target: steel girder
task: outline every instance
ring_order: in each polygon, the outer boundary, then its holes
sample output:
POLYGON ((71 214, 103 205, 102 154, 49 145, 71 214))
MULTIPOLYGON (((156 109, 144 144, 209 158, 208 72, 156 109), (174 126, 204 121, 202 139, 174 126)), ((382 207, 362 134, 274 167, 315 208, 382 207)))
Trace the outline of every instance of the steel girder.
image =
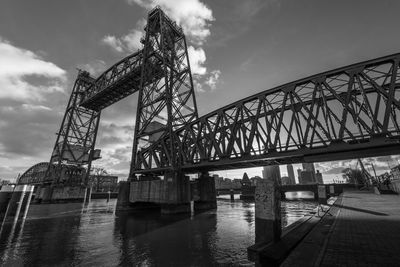
POLYGON ((180 161, 174 159, 178 152, 172 132, 197 119, 197 108, 193 86, 186 43, 185 36, 181 28, 169 18, 164 13, 160 8, 156 8, 149 12, 147 22, 145 39, 143 41, 144 47, 141 80, 136 118, 136 123, 131 164, 130 177, 133 177, 133 173, 137 170, 138 164, 141 160, 136 157, 137 153, 150 146, 160 138, 170 135, 169 142, 163 142, 165 148, 162 161, 168 161, 172 168, 176 170, 180 168, 180 161))
POLYGON ((99 111, 120 100, 136 92, 139 88, 141 75, 142 51, 137 52, 132 54, 115 64, 101 75, 84 91, 79 104, 81 106, 92 110, 99 111))
MULTIPOLYGON (((75 82, 56 140, 47 173, 46 178, 50 182, 57 183, 61 176, 61 167, 62 163, 78 166, 87 166, 87 170, 90 170, 92 160, 100 156, 99 152, 94 149, 95 145, 100 116, 100 112, 88 109, 79 105, 84 92, 93 85, 95 80, 91 77, 88 72, 80 71, 75 82), (54 165, 58 166, 56 170, 51 176, 50 167, 54 165)), ((85 172, 84 183, 86 183, 89 176, 89 171, 85 172)))
POLYGON ((185 171, 213 170, 259 166, 269 164, 309 162, 398 153, 400 149, 400 77, 399 66, 400 54, 395 54, 322 73, 262 92, 221 108, 185 125, 171 134, 160 139, 149 147, 138 152, 138 159, 136 173, 162 173, 174 167, 168 156, 171 151, 167 144, 174 140, 176 156, 185 171))

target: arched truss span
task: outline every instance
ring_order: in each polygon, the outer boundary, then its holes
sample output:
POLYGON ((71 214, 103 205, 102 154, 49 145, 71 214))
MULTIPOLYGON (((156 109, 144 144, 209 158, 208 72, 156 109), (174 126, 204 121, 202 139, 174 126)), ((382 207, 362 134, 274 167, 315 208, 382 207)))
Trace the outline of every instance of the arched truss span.
POLYGON ((21 175, 18 181, 18 184, 39 184, 44 182, 42 181, 44 181, 49 164, 49 162, 41 162, 36 164, 31 167, 21 175))
MULTIPOLYGON (((325 72, 271 89, 246 98, 209 113, 173 132, 176 147, 179 152, 176 158, 181 169, 188 172, 204 169, 213 170, 259 166, 271 163, 282 163, 311 162, 388 154, 398 153, 400 146, 400 73, 399 69, 400 53, 325 72)), ((150 146, 139 151, 135 165, 135 173, 153 172, 158 173, 170 170, 171 162, 168 151, 170 138, 166 136, 150 146)))

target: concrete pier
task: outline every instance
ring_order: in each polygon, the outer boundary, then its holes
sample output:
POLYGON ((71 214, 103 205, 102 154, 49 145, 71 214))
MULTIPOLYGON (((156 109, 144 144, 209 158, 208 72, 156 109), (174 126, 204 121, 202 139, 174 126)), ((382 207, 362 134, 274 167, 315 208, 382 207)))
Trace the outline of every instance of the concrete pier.
POLYGON ((50 185, 45 185, 43 186, 38 188, 36 193, 36 197, 35 198, 34 203, 50 203, 51 201, 51 200, 53 189, 50 185))
POLYGON ((37 189, 35 196, 34 203, 57 203, 80 202, 84 202, 90 197, 91 193, 91 189, 87 187, 79 185, 63 186, 43 185, 37 189))
POLYGON ((119 184, 119 190, 116 207, 116 211, 124 211, 129 210, 129 204, 130 182, 128 181, 120 181, 119 184))
POLYGON ((257 185, 255 196, 255 243, 264 243, 275 242, 279 241, 281 234, 281 225, 280 196, 279 187, 277 186, 278 182, 272 179, 268 179, 260 181, 257 185))
POLYGON ((269 244, 278 242, 281 238, 282 229, 281 226, 281 200, 279 168, 269 168, 276 171, 269 171, 267 179, 260 180, 257 184, 255 191, 255 245, 248 247, 248 259, 255 262, 256 266, 263 266, 261 260, 261 252, 269 244))
POLYGON ((194 210, 205 210, 216 209, 217 205, 216 200, 216 196, 215 181, 213 177, 211 177, 207 172, 201 174, 198 180, 197 187, 197 188, 199 195, 199 199, 194 201, 194 210))
POLYGON ((117 203, 117 211, 131 211, 129 212, 143 211, 149 209, 161 209, 161 213, 167 214, 184 213, 191 213, 190 199, 191 193, 189 178, 182 173, 170 173, 165 176, 163 180, 156 176, 152 177, 148 176, 140 178, 134 181, 120 182, 119 193, 117 203))
POLYGON ((189 177, 184 175, 185 174, 177 172, 173 172, 165 175, 164 185, 163 196, 161 200, 161 213, 166 214, 187 213, 191 213, 190 202, 190 184, 189 177))

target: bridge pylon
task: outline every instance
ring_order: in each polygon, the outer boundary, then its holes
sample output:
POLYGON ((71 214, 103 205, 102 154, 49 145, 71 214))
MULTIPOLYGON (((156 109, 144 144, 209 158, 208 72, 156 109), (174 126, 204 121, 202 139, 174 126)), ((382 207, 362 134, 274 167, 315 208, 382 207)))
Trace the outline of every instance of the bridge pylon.
POLYGON ((182 162, 180 155, 181 148, 176 144, 179 137, 173 134, 175 130, 197 119, 198 114, 185 36, 182 29, 165 14, 160 8, 157 7, 148 13, 147 25, 145 29, 145 36, 142 42, 144 46, 143 51, 141 78, 137 110, 135 131, 133 145, 132 158, 129 178, 135 181, 135 172, 153 166, 166 166, 164 173, 171 177, 184 176, 180 172, 180 166, 182 162), (141 149, 146 148, 160 139, 166 137, 163 145, 166 149, 161 153, 156 153, 158 156, 142 154, 138 158, 138 153, 141 149), (155 159, 149 162, 147 158, 155 159))
POLYGON ((91 165, 93 160, 100 157, 100 151, 95 149, 95 145, 101 112, 85 108, 79 105, 85 91, 94 84, 95 79, 91 77, 89 73, 85 71, 79 71, 78 75, 74 84, 71 94, 56 140, 53 151, 51 156, 46 174, 46 181, 55 185, 60 184, 77 186, 82 184, 86 186, 88 183, 91 165), (71 171, 77 179, 71 179, 71 175, 71 171))

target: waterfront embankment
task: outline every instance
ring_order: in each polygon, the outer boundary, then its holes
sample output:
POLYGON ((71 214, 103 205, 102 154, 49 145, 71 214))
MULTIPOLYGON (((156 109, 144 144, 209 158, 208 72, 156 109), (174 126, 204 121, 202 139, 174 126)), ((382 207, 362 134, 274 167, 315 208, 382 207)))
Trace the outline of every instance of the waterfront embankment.
POLYGON ((376 195, 371 192, 361 191, 345 191, 331 207, 328 214, 320 221, 290 254, 282 264, 281 266, 398 266, 400 262, 400 199, 399 195, 376 195))

